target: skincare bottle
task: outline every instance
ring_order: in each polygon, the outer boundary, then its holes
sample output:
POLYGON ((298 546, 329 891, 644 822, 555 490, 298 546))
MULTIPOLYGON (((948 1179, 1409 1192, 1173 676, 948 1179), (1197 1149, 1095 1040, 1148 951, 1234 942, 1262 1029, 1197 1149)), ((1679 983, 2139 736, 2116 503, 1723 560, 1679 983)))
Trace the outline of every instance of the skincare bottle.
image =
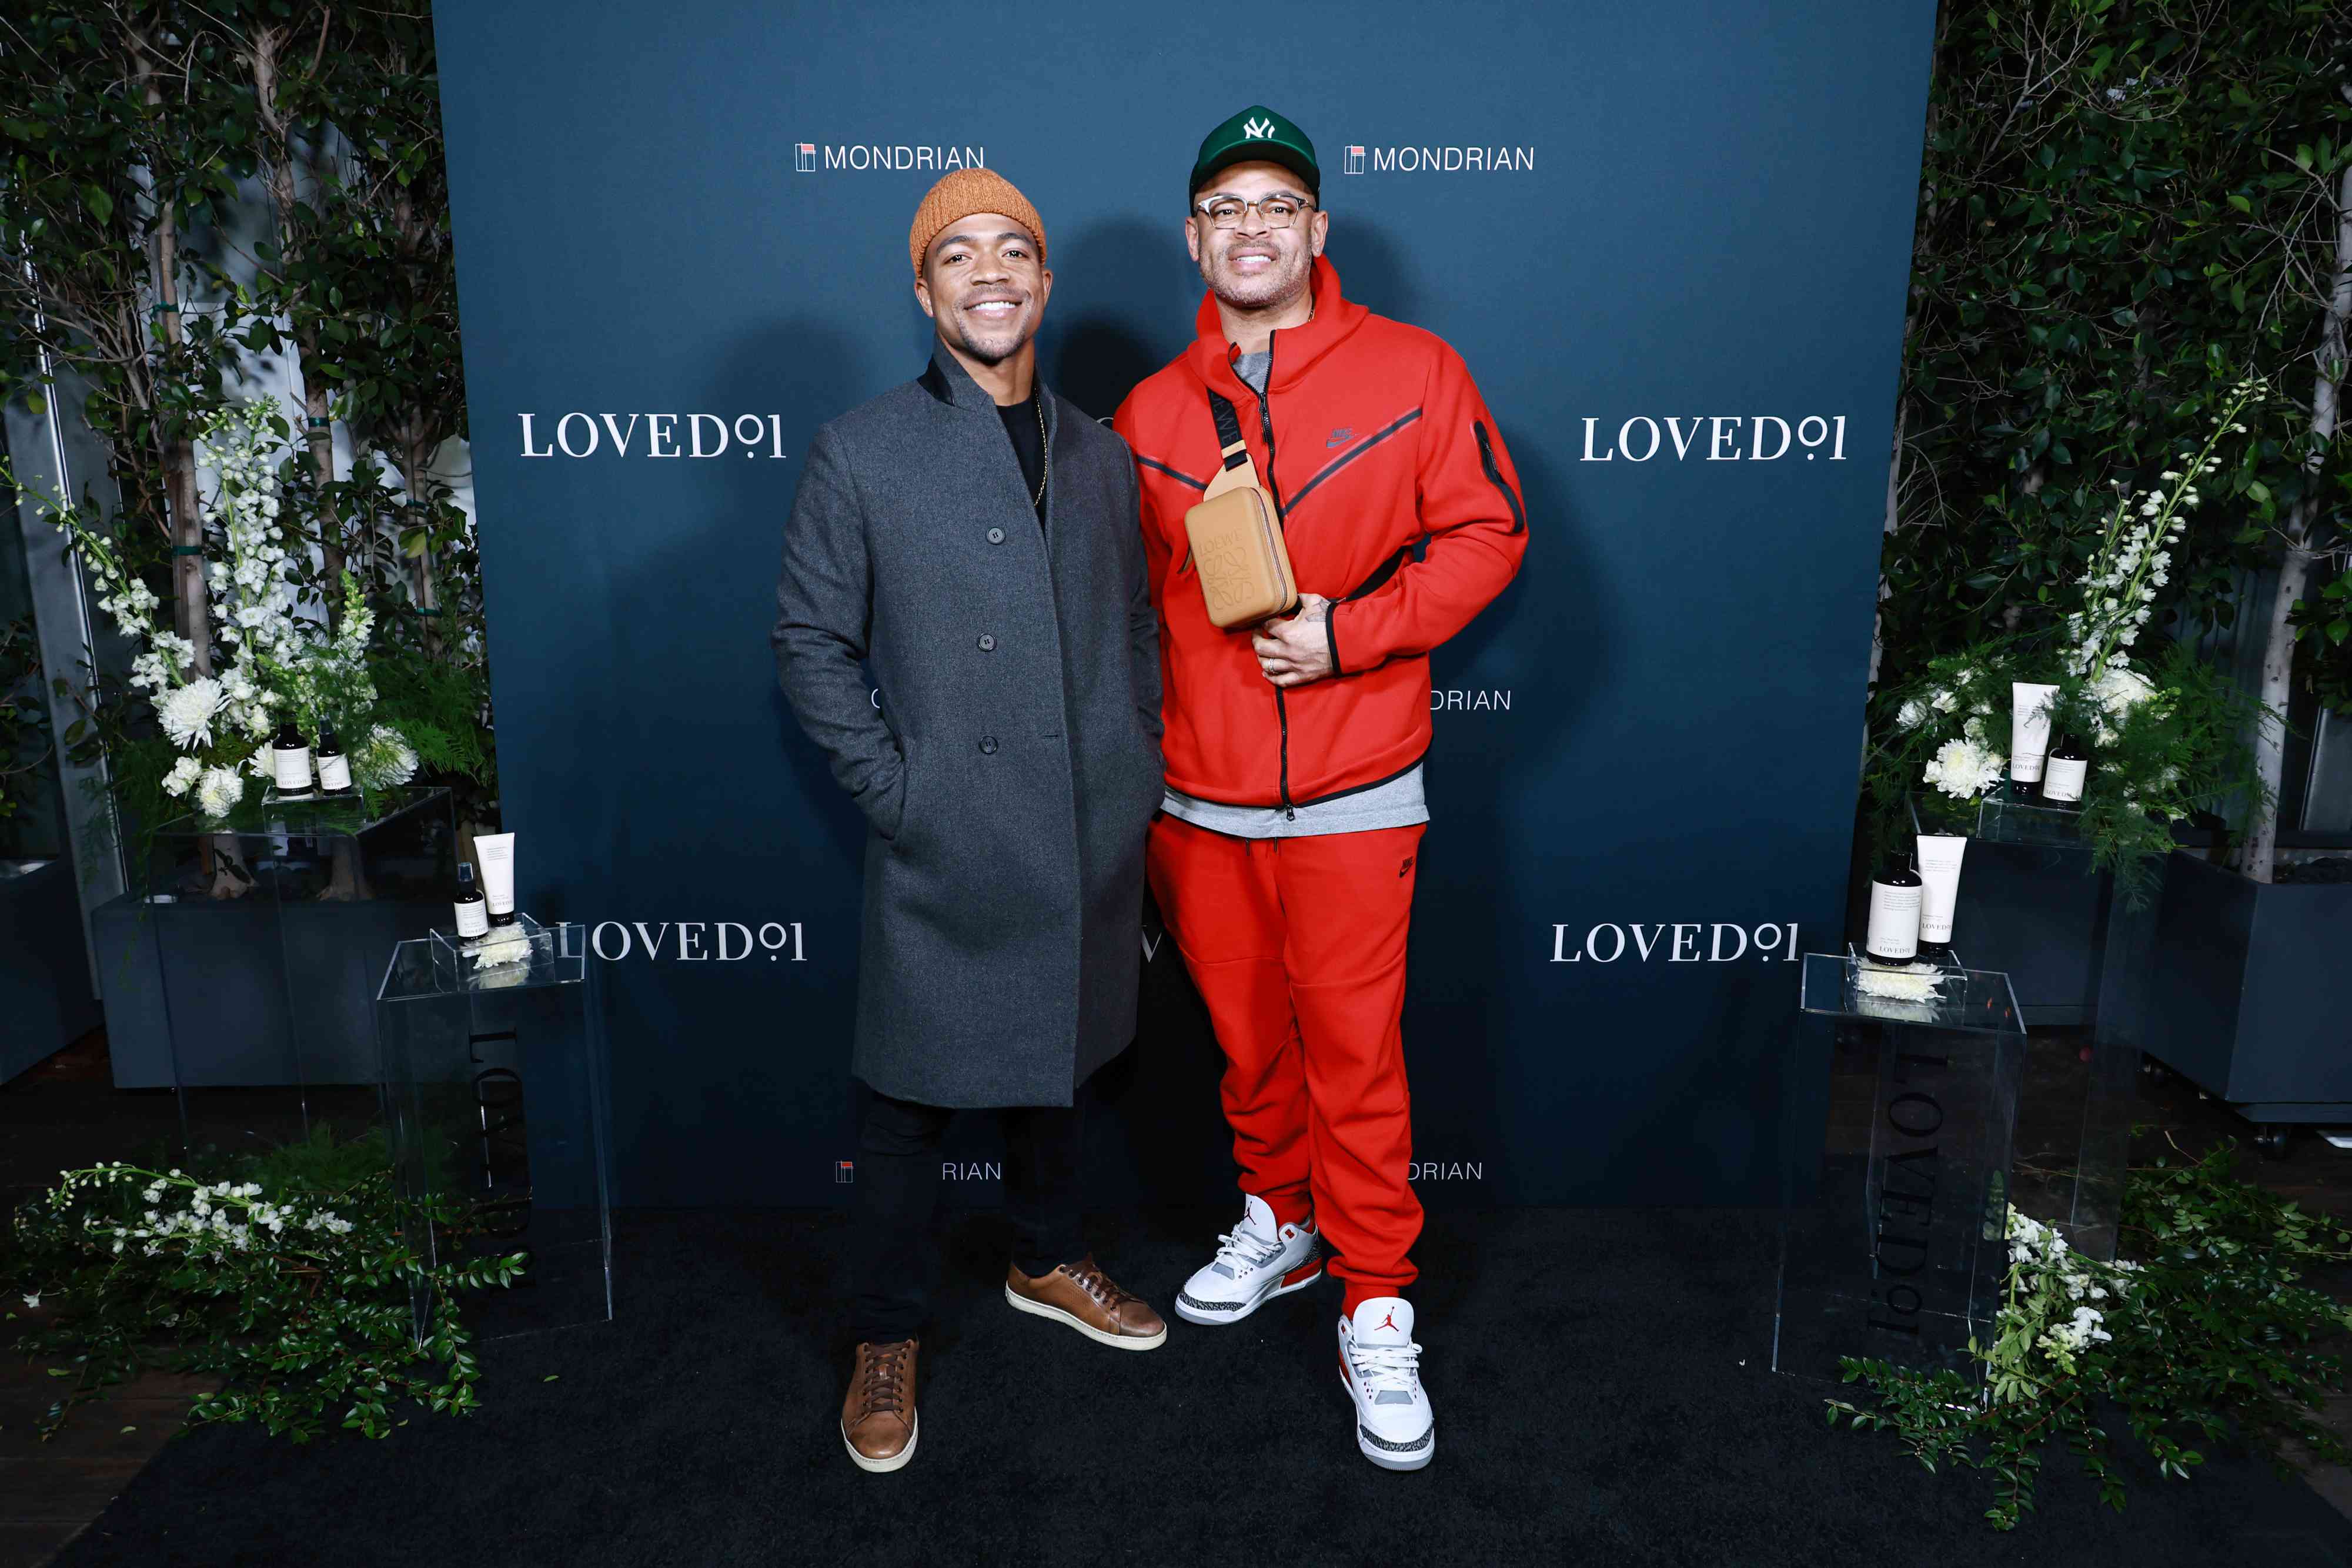
POLYGON ((489 928, 485 897, 474 877, 474 867, 470 862, 461 860, 457 866, 457 888, 453 903, 457 931, 460 939, 475 939, 485 936, 489 928))
POLYGON ((320 732, 316 758, 320 792, 323 795, 341 795, 351 791, 349 762, 340 745, 332 727, 322 727, 320 732))
POLYGON ((1908 964, 1917 956, 1923 880, 1901 860, 1890 857, 1873 878, 1864 952, 1872 961, 1884 964, 1908 964))
POLYGON ((290 719, 281 725, 273 740, 271 750, 272 775, 280 799, 300 799, 309 797, 312 789, 310 752, 298 727, 290 719))
POLYGON ((2073 803, 2082 800, 2089 761, 2088 751, 2070 735, 2062 738, 2049 755, 2042 789, 2044 800, 2053 802, 2073 803))

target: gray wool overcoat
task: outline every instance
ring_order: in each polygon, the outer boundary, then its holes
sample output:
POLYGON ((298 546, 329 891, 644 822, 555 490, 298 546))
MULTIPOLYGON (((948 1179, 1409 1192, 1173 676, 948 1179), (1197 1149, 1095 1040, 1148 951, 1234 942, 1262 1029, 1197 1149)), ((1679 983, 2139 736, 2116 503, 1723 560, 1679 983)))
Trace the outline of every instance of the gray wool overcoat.
POLYGON ((1131 1042, 1136 1026, 1146 829, 1162 796, 1158 638, 1142 553, 1136 470, 1121 438, 1047 391, 1047 515, 1042 529, 1016 455, 991 398, 942 348, 923 375, 828 423, 814 434, 787 525, 773 641, 782 692, 868 823, 853 1072, 881 1093, 947 1108, 1071 1104, 1075 1085, 1131 1042))

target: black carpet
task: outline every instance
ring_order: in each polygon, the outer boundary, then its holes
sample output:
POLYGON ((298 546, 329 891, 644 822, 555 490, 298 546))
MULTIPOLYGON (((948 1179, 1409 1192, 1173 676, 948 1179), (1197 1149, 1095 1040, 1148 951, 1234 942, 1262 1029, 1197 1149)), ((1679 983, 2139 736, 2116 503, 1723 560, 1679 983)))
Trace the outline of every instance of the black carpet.
MULTIPOLYGON (((1331 1281, 1217 1331, 1176 1322, 1160 1351, 1118 1353, 1003 1304, 1003 1228, 984 1213, 950 1221, 939 1323, 924 1350, 919 1452, 905 1471, 870 1477, 849 1465, 835 1427, 847 1360, 834 1326, 839 1221, 800 1213, 633 1212, 620 1222, 618 1320, 486 1345, 483 1413, 462 1421, 422 1416, 383 1444, 348 1437, 297 1448, 247 1428, 201 1429, 175 1441, 58 1561, 67 1564, 560 1565, 794 1563, 1794 1564, 2342 1565, 2352 1562, 2352 1528, 2306 1489, 2242 1456, 2214 1454, 2191 1483, 2165 1482, 2139 1464, 2127 1512, 2105 1511, 2070 1458, 2052 1457, 2035 1516, 2007 1537, 1984 1525, 1985 1477, 1928 1474, 1886 1437, 1825 1428, 1815 1388, 1767 1372, 1773 1226, 1749 1212, 1518 1210, 1432 1216, 1416 1296, 1441 1445, 1429 1469, 1391 1475, 1359 1456, 1336 1370, 1331 1281)), ((1096 1224, 1098 1256, 1114 1277, 1162 1308, 1229 1215, 1160 1213, 1096 1224)))

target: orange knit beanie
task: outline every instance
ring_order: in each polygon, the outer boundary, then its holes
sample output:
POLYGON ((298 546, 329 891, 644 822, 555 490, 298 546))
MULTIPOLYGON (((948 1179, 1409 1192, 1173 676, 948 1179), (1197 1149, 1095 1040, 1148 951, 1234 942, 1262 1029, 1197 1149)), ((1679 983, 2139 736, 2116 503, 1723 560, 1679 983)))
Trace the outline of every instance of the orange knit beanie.
POLYGON ((1033 205, 1009 181, 982 166, 950 172, 932 186, 918 206, 909 235, 910 259, 917 276, 921 275, 926 250, 952 223, 977 213, 1000 213, 1023 224, 1036 241, 1041 266, 1045 256, 1046 237, 1042 221, 1033 205))

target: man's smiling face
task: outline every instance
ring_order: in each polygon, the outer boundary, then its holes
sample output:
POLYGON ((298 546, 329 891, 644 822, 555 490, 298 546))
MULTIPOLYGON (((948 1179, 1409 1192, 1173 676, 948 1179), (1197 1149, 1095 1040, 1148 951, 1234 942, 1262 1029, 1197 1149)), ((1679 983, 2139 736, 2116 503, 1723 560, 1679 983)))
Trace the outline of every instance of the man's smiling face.
POLYGON ((1328 214, 1314 207, 1302 211, 1291 227, 1278 229, 1266 224, 1261 208, 1247 207, 1237 228, 1219 229, 1199 210, 1199 203, 1222 195, 1248 203, 1286 193, 1305 207, 1307 201, 1299 177, 1278 163, 1254 162, 1235 164, 1222 171, 1193 196, 1195 205, 1187 227, 1187 246, 1209 289, 1230 307, 1255 310, 1283 303, 1306 291, 1313 257, 1320 252, 1328 229, 1328 214))
POLYGON ((937 323, 940 339, 978 361, 994 365, 1013 355, 1034 335, 1051 290, 1052 273, 1044 267, 1036 241, 1020 223, 999 213, 971 214, 951 225, 927 250, 924 271, 914 286, 919 304, 937 323))

